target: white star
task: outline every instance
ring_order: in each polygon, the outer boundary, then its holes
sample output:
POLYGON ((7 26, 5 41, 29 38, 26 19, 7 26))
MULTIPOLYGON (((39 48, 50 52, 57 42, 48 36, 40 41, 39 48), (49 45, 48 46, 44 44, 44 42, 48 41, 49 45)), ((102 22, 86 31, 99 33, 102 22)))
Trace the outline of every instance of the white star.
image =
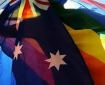
POLYGON ((21 54, 22 54, 21 49, 23 45, 19 45, 19 42, 17 46, 15 46, 14 55, 14 59, 18 60, 16 59, 18 59, 18 55, 21 54))
POLYGON ((59 51, 58 50, 56 54, 50 53, 51 58, 44 61, 50 62, 49 69, 53 67, 55 67, 59 72, 59 69, 61 65, 65 65, 66 64, 63 59, 66 55, 61 55, 59 51))

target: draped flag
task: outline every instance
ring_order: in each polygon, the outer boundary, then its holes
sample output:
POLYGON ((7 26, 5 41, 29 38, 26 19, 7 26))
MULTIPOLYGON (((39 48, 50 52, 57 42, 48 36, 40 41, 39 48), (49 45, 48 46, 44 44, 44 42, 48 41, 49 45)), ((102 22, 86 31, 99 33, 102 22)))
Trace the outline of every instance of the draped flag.
POLYGON ((16 84, 12 84, 13 80, 13 75, 11 75, 12 73, 11 69, 12 71, 11 67, 12 69, 12 59, 11 59, 6 55, 1 51, 3 50, 0 50, 0 84, 3 85, 8 85, 6 84, 11 85, 11 84, 14 85, 16 84), (5 83, 5 81, 6 81, 6 82, 5 83))
POLYGON ((105 24, 104 25, 105 19, 104 20, 105 16, 105 2, 101 1, 100 2, 96 0, 79 0, 81 1, 79 2, 90 10, 84 9, 86 10, 82 10, 85 12, 97 20, 98 20, 98 22, 102 23, 104 26, 105 24), (88 5, 87 6, 87 4, 88 4, 88 5), (89 7, 90 7, 91 8, 89 8, 89 7), (96 12, 98 13, 95 13, 96 12))
POLYGON ((66 85, 78 85, 93 85, 93 81, 86 65, 78 49, 74 43, 71 37, 68 33, 61 21, 59 19, 57 15, 47 0, 32 0, 32 2, 28 0, 21 0, 21 2, 14 5, 8 5, 3 12, 0 17, 1 18, 0 31, 1 36, 5 38, 1 41, 1 45, 2 49, 6 54, 12 58, 14 57, 13 64, 13 71, 16 81, 16 85, 66 85), (10 21, 15 20, 16 20, 16 23, 10 21))
POLYGON ((105 80, 105 75, 103 74, 105 74, 104 70, 105 62, 104 64, 105 60, 105 46, 104 48, 105 42, 105 26, 104 21, 103 21, 105 16, 101 15, 98 14, 91 10, 83 9, 85 10, 79 9, 70 9, 66 10, 60 5, 56 3, 55 4, 57 5, 53 5, 53 6, 63 22, 67 24, 68 25, 65 25, 68 31, 72 37, 74 41, 78 47, 88 67, 94 81, 94 84, 97 85, 105 85, 104 78, 105 80), (100 23, 100 21, 103 17, 103 19, 100 23), (99 17, 102 17, 100 20, 99 17))
POLYGON ((93 11, 94 12, 104 15, 105 15, 105 4, 104 0, 102 1, 103 0, 100 1, 98 0, 98 3, 97 0, 79 0, 78 2, 86 8, 93 11))
MULTIPOLYGON (((97 13, 91 10, 86 8, 70 9, 64 9, 63 5, 62 4, 66 2, 66 0, 62 0, 63 2, 59 0, 11 0, 5 7, 1 15, 0 16, 0 45, 3 52, 8 56, 5 57, 10 57, 13 61, 12 69, 13 73, 11 76, 13 77, 14 74, 15 80, 13 79, 12 85, 16 84, 17 85, 105 85, 105 68, 104 70, 105 64, 105 57, 104 59, 105 53, 105 32, 104 15, 100 13, 97 13)), ((81 2, 96 6, 100 9, 104 10, 104 4, 100 3, 95 0, 81 0, 81 2)))
POLYGON ((103 3, 97 2, 97 0, 80 0, 82 1, 90 4, 95 5, 105 10, 105 4, 103 3))
POLYGON ((0 9, 4 8, 10 1, 11 0, 1 0, 0 3, 0 9))
MULTIPOLYGON (((105 15, 105 11, 104 7, 105 3, 104 0, 68 0, 64 3, 64 7, 67 9, 71 8, 72 9, 83 9, 87 10, 85 9, 92 10, 94 12, 95 12, 99 14, 105 15), (97 4, 96 5, 96 3, 97 3, 97 4)), ((55 0, 58 1, 60 0, 55 0)))
MULTIPOLYGON (((10 58, 0 49, 0 84, 3 85, 15 85, 15 80, 12 73, 12 59, 10 58)), ((0 0, 0 14, 1 14, 10 1, 11 0, 0 0)), ((1 41, 1 37, 0 39, 1 41)), ((1 42, 0 41, 0 43, 1 43, 1 42)))

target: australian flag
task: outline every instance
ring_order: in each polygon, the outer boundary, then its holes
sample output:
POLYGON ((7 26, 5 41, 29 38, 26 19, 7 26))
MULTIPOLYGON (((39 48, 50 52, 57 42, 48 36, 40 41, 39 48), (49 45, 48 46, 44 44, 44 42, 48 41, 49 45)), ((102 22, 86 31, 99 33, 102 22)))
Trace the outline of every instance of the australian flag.
POLYGON ((0 43, 3 51, 10 57, 13 59, 13 64, 12 69, 15 77, 16 83, 16 85, 94 85, 92 78, 84 61, 77 47, 73 41, 71 37, 65 28, 64 24, 63 23, 59 18, 56 13, 53 9, 48 0, 32 0, 32 2, 28 0, 18 0, 20 1, 12 5, 9 4, 5 9, 1 16, 0 17, 1 18, 0 23, 0 31, 1 39, 0 43), (21 11, 24 5, 23 11, 19 13, 17 18, 11 16, 15 10, 20 8, 21 11), (16 21, 15 25, 13 22, 11 25, 12 20, 16 21), (22 20, 18 22, 17 19, 21 18, 22 20), (29 7, 32 10, 30 11, 29 7), (29 13, 31 12, 32 12, 32 14, 29 13))

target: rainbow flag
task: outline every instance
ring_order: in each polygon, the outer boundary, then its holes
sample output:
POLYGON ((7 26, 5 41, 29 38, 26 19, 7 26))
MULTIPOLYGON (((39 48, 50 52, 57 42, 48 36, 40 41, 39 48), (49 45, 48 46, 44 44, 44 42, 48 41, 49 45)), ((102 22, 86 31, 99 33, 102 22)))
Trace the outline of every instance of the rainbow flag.
MULTIPOLYGON (((4 10, 0 16, 0 43, 2 51, 8 56, 5 57, 10 57, 13 61, 12 70, 15 80, 13 79, 12 85, 66 85, 105 85, 105 73, 104 69, 105 65, 105 32, 104 15, 100 13, 98 13, 92 10, 84 8, 72 9, 64 9, 63 5, 62 4, 66 2, 64 1, 62 2, 58 0, 54 0, 50 1, 46 0, 18 0, 16 3, 15 0, 12 0, 12 1, 8 3, 9 4, 5 6, 4 10)), ((104 10, 104 6, 103 4, 96 1, 88 0, 89 2, 88 4, 97 6, 100 9, 104 10)), ((81 0, 85 3, 87 3, 87 1, 85 0, 81 0)), ((2 85, 3 83, 0 82, 2 85)))
POLYGON ((104 82, 105 77, 105 73, 104 69, 105 63, 104 64, 105 60, 105 31, 105 27, 104 20, 103 20, 100 23, 100 21, 102 18, 100 20, 99 17, 103 17, 103 19, 104 19, 105 16, 104 16, 100 14, 98 14, 90 10, 84 9, 85 10, 79 9, 69 9, 65 10, 61 5, 58 4, 60 3, 56 3, 54 4, 53 2, 55 9, 59 16, 62 20, 64 22, 65 26, 72 37, 74 41, 78 47, 86 63, 94 81, 94 85, 105 85, 105 80, 104 82))

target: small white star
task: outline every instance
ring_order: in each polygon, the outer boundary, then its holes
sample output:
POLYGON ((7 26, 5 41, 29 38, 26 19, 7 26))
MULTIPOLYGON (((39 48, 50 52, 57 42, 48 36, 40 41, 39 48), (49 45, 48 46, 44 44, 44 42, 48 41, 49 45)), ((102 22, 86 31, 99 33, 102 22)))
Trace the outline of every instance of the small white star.
POLYGON ((49 69, 53 67, 54 67, 59 71, 60 66, 62 65, 66 65, 66 61, 65 63, 64 60, 63 60, 66 55, 61 55, 59 51, 58 50, 56 54, 50 53, 51 58, 44 61, 50 62, 49 69))
POLYGON ((14 55, 14 59, 18 60, 16 59, 18 59, 18 55, 21 54, 22 54, 22 53, 21 49, 23 45, 19 45, 19 42, 17 46, 15 46, 14 55))

